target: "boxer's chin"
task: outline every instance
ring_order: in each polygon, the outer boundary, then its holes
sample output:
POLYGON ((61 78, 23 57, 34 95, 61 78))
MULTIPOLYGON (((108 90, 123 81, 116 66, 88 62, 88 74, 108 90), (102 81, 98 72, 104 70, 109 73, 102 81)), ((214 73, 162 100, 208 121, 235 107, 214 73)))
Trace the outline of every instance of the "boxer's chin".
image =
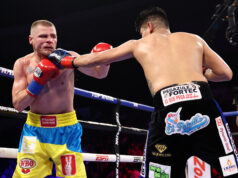
POLYGON ((41 53, 43 56, 47 56, 51 54, 55 49, 53 48, 43 48, 42 50, 41 48, 41 53))

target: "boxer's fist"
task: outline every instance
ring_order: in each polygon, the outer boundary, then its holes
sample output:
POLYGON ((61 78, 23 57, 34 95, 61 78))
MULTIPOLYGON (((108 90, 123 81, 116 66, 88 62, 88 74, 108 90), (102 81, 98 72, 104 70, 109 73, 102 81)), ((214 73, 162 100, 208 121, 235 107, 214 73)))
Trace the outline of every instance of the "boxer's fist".
POLYGON ((56 65, 47 59, 42 59, 42 60, 37 66, 34 71, 33 75, 33 79, 32 81, 27 88, 27 93, 32 96, 36 97, 40 92, 43 88, 45 84, 49 81, 49 79, 56 77, 59 73, 59 70, 56 65))
POLYGON ((100 43, 99 43, 93 47, 93 50, 92 48, 91 53, 100 52, 110 49, 114 48, 110 45, 110 44, 102 42, 100 43))
POLYGON ((73 56, 67 51, 59 48, 57 49, 51 53, 48 57, 48 59, 54 63, 59 69, 68 68, 73 68, 75 67, 73 63, 73 62, 76 57, 73 56))
POLYGON ((33 75, 33 79, 38 83, 44 85, 46 84, 48 80, 54 77, 56 77, 56 75, 58 75, 59 70, 56 65, 47 59, 42 59, 42 60, 37 66, 35 70, 33 75))

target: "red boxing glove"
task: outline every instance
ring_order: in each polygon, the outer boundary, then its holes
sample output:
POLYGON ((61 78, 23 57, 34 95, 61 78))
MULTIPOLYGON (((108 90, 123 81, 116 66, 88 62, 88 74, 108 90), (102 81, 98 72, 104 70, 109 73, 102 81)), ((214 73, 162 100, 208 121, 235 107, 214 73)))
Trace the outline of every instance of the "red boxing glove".
POLYGON ((59 70, 57 66, 49 60, 47 59, 42 59, 40 63, 37 66, 33 74, 33 79, 32 81, 27 88, 27 93, 31 96, 36 97, 41 91, 44 87, 44 86, 48 81, 50 79, 58 76, 59 72, 59 70))
POLYGON ((91 51, 91 53, 100 52, 110 49, 114 48, 112 47, 113 46, 107 43, 102 42, 98 43, 97 45, 95 45, 91 51))
MULTIPOLYGON (((101 42, 99 43, 93 47, 93 50, 92 48, 91 53, 100 52, 110 49, 114 48, 112 47, 113 46, 107 43, 101 42)), ((106 66, 109 66, 109 64, 106 64, 106 66)))
POLYGON ((56 65, 49 60, 47 59, 42 59, 40 63, 37 66, 35 70, 33 75, 33 79, 38 83, 44 85, 46 84, 49 79, 53 78, 58 76, 59 72, 59 70, 56 65))

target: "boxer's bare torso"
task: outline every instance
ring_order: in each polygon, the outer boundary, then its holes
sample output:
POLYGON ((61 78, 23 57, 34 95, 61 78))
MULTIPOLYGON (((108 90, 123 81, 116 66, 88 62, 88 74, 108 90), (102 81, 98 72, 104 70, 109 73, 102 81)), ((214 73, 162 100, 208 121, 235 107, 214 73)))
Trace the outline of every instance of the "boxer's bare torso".
MULTIPOLYGON (((30 105, 30 107, 31 111, 35 113, 46 114, 63 113, 73 111, 74 86, 74 73, 73 69, 69 69, 65 70, 60 70, 60 75, 56 78, 51 79, 45 86, 39 95, 30 105)), ((21 80, 20 82, 25 84, 25 85, 18 86, 20 87, 15 86, 13 92, 17 91, 17 90, 21 91, 21 89, 26 87, 31 83, 33 76, 33 74, 34 70, 38 63, 36 58, 32 52, 31 54, 27 55, 26 56, 21 58, 16 62, 15 67, 17 64, 17 68, 13 71, 18 73, 18 74, 17 78, 21 80), (21 76, 18 75, 20 74, 21 76)))
MULTIPOLYGON (((33 73, 37 65, 39 65, 42 61, 44 59, 55 50, 57 42, 57 37, 56 30, 53 24, 49 25, 47 21, 47 24, 42 22, 32 27, 31 28, 31 33, 29 36, 29 42, 33 48, 33 52, 25 56, 20 58, 15 62, 13 72, 14 70, 14 81, 12 91, 12 99, 14 107, 19 111, 23 111, 26 107, 30 106, 30 110, 35 113, 44 114, 58 114, 73 111, 74 85, 74 70, 71 68, 64 69, 59 71, 59 75, 55 78, 50 78, 43 87, 39 95, 34 97, 29 95, 29 92, 26 91, 27 88, 32 81, 33 77, 33 73)), ((110 67, 109 65, 101 65, 103 66, 87 67, 81 68, 80 66, 77 70, 89 76, 101 79, 102 78, 106 77, 110 67)), ((79 54, 73 51, 69 51, 70 54, 74 56, 79 56, 79 54)))
POLYGON ((172 33, 166 28, 161 28, 153 31, 153 33, 149 32, 149 30, 141 28, 141 32, 142 38, 138 40, 130 40, 117 47, 99 54, 88 54, 80 56, 75 61, 75 66, 93 66, 101 64, 105 64, 124 60, 126 59, 135 57, 142 67, 150 89, 152 96, 159 90, 169 85, 187 83, 193 81, 202 81, 207 82, 208 80, 213 81, 224 81, 231 80, 232 76, 232 71, 219 55, 214 52, 206 43, 206 42, 196 35, 182 32, 172 33), (202 68, 203 65, 209 68, 204 75, 202 68))

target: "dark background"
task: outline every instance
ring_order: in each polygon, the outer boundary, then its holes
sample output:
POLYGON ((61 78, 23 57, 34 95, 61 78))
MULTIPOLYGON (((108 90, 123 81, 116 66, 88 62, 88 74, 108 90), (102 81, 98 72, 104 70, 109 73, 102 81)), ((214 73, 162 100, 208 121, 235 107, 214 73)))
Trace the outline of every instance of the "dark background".
MULTIPOLYGON (((168 15, 172 32, 179 31, 184 31, 194 33, 203 37, 209 26, 212 22, 211 18, 215 11, 216 5, 225 1, 219 0, 198 0, 200 1, 182 0, 177 1, 171 0, 89 0, 86 1, 72 0, 67 1, 63 0, 43 0, 39 1, 25 0, 23 1, 11 0, 1 2, 1 7, 0 40, 1 38, 0 66, 7 68, 12 69, 16 59, 32 52, 32 48, 28 42, 28 38, 30 27, 32 22, 39 19, 47 19, 53 22, 56 26, 58 34, 58 47, 75 51, 81 54, 90 52, 92 47, 99 42, 106 42, 116 46, 130 39, 137 39, 141 36, 135 32, 134 23, 136 16, 140 10, 149 5, 156 4, 164 8, 168 15)), ((151 105, 152 101, 142 69, 135 59, 128 60, 110 65, 112 66, 107 79, 99 80, 77 73, 76 86, 80 88, 138 102, 151 105)), ((218 85, 226 85, 232 86, 237 85, 237 72, 238 68, 237 63, 237 46, 231 46, 225 38, 225 31, 227 27, 227 22, 216 24, 213 29, 218 29, 207 40, 208 44, 228 63, 233 70, 234 76, 232 81, 223 83, 218 85)), ((1 87, 3 104, 9 106, 11 105, 11 97, 9 93, 12 83, 8 83, 1 87)))
MULTIPOLYGON (((128 40, 140 38, 139 34, 135 32, 134 21, 139 11, 145 7, 155 4, 160 6, 167 12, 172 32, 179 31, 194 33, 203 37, 212 22, 211 18, 215 12, 217 4, 223 4, 224 0, 181 0, 177 1, 173 0, 89 0, 85 1, 79 0, 41 0, 37 1, 29 0, 20 1, 16 0, 1 1, 0 12, 0 37, 1 41, 0 54, 0 66, 5 68, 12 69, 15 61, 20 57, 32 52, 32 48, 28 42, 28 36, 30 31, 30 27, 33 21, 41 19, 46 19, 51 21, 55 24, 58 35, 58 47, 75 51, 81 54, 89 53, 94 45, 100 42, 106 42, 111 44, 117 46, 128 40)), ((111 64, 111 68, 107 78, 100 80, 89 77, 76 71, 75 87, 84 89, 101 93, 115 97, 148 105, 152 105, 152 100, 142 69, 135 59, 130 59, 117 63, 111 64)), ((210 82, 214 94, 224 111, 232 111, 236 109, 235 105, 232 102, 236 94, 232 89, 238 86, 238 46, 232 46, 225 37, 226 30, 228 25, 226 21, 220 20, 226 16, 226 10, 218 22, 213 26, 211 35, 204 37, 207 42, 228 64, 232 69, 234 74, 232 81, 217 83, 210 82)), ((78 113, 78 118, 84 120, 90 120, 101 122, 115 123, 113 112, 114 106, 110 104, 94 101, 77 96, 75 98, 75 107, 78 113)), ((2 116, 0 124, 0 146, 17 148, 20 134, 24 120, 20 119, 13 119, 9 120, 6 116, 2 116)), ((121 121, 123 125, 147 129, 150 117, 150 113, 121 107, 121 121)), ((10 107, 12 107, 11 98, 12 79, 0 77, 1 84, 0 101, 0 105, 10 107)), ((229 122, 232 129, 236 130, 235 120, 231 118, 229 122)), ((85 135, 90 135, 89 131, 85 131, 85 135)), ((83 146, 87 142, 83 140, 83 146)), ((110 135, 110 131, 105 133, 110 135)), ((144 142, 144 136, 141 141, 144 142)), ((111 145, 106 142, 105 145, 111 145)))

